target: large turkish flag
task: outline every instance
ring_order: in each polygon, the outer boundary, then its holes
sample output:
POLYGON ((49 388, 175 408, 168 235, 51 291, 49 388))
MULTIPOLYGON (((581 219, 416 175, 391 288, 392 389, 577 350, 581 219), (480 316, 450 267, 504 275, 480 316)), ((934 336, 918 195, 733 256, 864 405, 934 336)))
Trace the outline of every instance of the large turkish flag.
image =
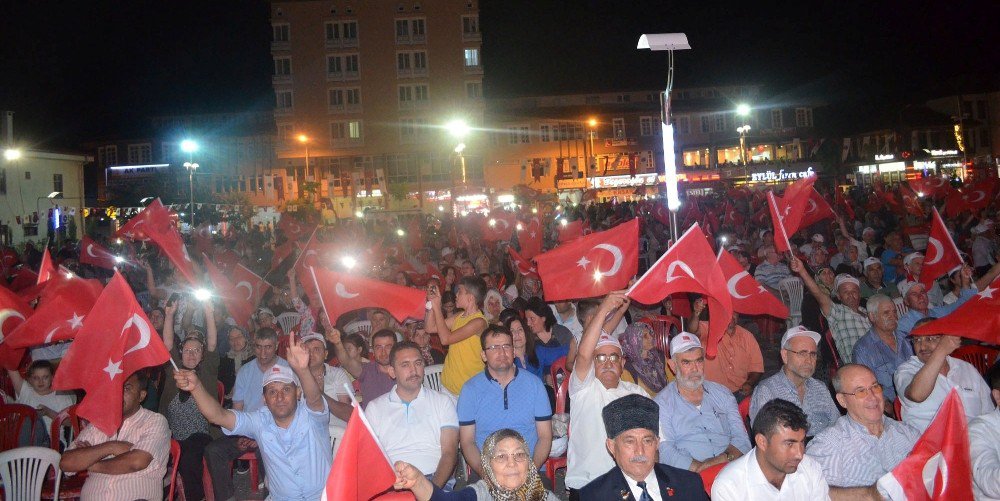
POLYGON ((717 260, 725 278, 728 291, 732 299, 733 308, 736 312, 749 315, 769 315, 774 317, 787 319, 789 315, 788 307, 764 287, 740 265, 736 258, 725 249, 720 249, 717 260))
POLYGON ((395 318, 401 322, 408 318, 423 318, 426 304, 426 293, 422 290, 365 278, 359 276, 335 272, 327 269, 312 267, 311 271, 314 284, 319 293, 320 302, 325 309, 331 322, 336 323, 337 318, 344 313, 363 308, 376 307, 385 309, 395 318))
POLYGON ((957 248, 936 208, 932 208, 932 214, 931 229, 929 235, 919 282, 928 287, 938 278, 963 263, 962 259, 957 248))
POLYGON ((589 234, 558 246, 554 249, 535 257, 546 301, 556 301, 600 296, 625 287, 638 270, 638 219, 633 219, 608 230, 589 234))

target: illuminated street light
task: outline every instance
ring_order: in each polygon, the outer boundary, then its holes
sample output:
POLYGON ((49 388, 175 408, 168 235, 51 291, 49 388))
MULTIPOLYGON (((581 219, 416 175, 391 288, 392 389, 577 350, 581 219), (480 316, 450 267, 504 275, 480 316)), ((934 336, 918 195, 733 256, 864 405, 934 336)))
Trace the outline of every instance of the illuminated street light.
POLYGON ((193 140, 189 139, 181 140, 180 146, 182 151, 189 154, 193 153, 198 151, 199 147, 198 143, 193 140))
POLYGON ((748 104, 744 103, 737 104, 736 113, 740 116, 745 117, 749 116, 751 112, 751 108, 748 104))
POLYGON ((310 161, 309 146, 310 138, 304 134, 300 134, 296 137, 297 141, 305 146, 305 174, 307 177, 310 176, 310 161))
POLYGON ((364 214, 362 211, 359 210, 355 212, 355 216, 358 218, 363 218, 364 214))
POLYGON ((469 135, 470 128, 466 121, 459 119, 448 122, 445 126, 449 132, 449 134, 458 139, 462 139, 469 135))
POLYGON ((191 161, 183 163, 184 167, 188 170, 189 174, 190 205, 190 210, 191 214, 190 219, 190 226, 194 229, 194 216, 195 208, 193 198, 193 175, 196 170, 199 166, 199 163, 189 162, 191 161))
POLYGON ((454 152, 459 154, 463 153, 463 152, 466 147, 465 143, 460 143, 455 147, 454 152))
POLYGON ((591 128, 596 127, 598 122, 596 118, 591 118, 588 120, 588 124, 591 128))
POLYGON ((402 229, 397 229, 396 232, 397 235, 401 237, 405 235, 405 231, 402 229))
POLYGON ((12 161, 20 159, 22 156, 21 150, 13 148, 9 148, 4 150, 4 158, 8 161, 12 161))

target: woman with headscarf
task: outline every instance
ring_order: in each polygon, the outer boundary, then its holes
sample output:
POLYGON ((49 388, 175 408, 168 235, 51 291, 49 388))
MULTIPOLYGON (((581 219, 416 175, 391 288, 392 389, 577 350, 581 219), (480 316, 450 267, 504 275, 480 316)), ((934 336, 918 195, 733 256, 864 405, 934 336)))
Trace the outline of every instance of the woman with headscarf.
POLYGON ((484 313, 489 324, 495 325, 500 324, 499 315, 504 310, 502 296, 498 290, 492 288, 487 291, 484 302, 484 313))
POLYGON ((628 374, 622 374, 622 380, 628 380, 630 374, 632 380, 641 387, 650 395, 656 395, 673 379, 673 375, 666 369, 665 357, 663 353, 656 348, 654 336, 652 329, 648 324, 638 322, 629 325, 619 339, 625 359, 624 368, 628 374))
POLYGON ((395 462, 396 480, 395 489, 412 491, 417 501, 558 501, 558 497, 544 487, 537 470, 534 466, 528 446, 523 437, 516 431, 509 429, 500 429, 487 437, 484 443, 482 453, 484 478, 460 490, 452 492, 445 492, 433 484, 415 467, 403 461, 395 462))
POLYGON ((234 386, 236 375, 241 367, 245 364, 255 359, 255 354, 248 334, 246 330, 238 326, 233 325, 228 327, 227 337, 229 344, 229 350, 224 356, 220 358, 219 375, 219 379, 223 384, 227 395, 230 395, 234 386))

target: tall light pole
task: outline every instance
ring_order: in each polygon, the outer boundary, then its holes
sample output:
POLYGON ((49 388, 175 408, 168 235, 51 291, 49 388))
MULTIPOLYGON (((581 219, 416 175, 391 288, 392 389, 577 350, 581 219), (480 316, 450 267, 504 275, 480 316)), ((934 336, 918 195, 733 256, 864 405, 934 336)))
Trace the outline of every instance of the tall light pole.
POLYGON ((743 124, 736 129, 739 135, 740 143, 740 156, 744 169, 745 183, 749 181, 748 151, 746 145, 746 135, 750 132, 751 128, 747 122, 751 112, 751 108, 748 104, 742 103, 736 107, 736 114, 742 118, 743 124))
POLYGON ((584 190, 587 190, 588 177, 590 166, 596 164, 596 156, 594 146, 594 141, 596 133, 596 128, 598 124, 598 120, 595 118, 589 118, 588 123, 589 128, 588 131, 590 150, 590 157, 587 164, 584 167, 584 190))
POLYGON ((671 226, 672 238, 676 242, 679 234, 677 226, 677 212, 680 206, 677 182, 676 157, 674 149, 673 126, 670 122, 670 94, 673 84, 674 60, 674 51, 691 49, 685 33, 661 33, 659 34, 642 34, 637 45, 637 49, 649 49, 655 51, 668 51, 669 59, 669 67, 666 87, 661 97, 661 129, 665 170, 668 208, 671 213, 671 226))
POLYGON ((194 215, 195 210, 193 188, 193 175, 195 171, 199 166, 198 164, 193 162, 193 153, 197 151, 199 147, 195 141, 188 139, 186 139, 181 142, 181 149, 188 154, 188 161, 183 164, 189 175, 190 207, 190 225, 193 230, 194 226, 194 215))
POLYGON ((305 175, 307 178, 310 176, 309 153, 309 144, 310 138, 304 134, 299 134, 297 137, 298 142, 299 142, 305 146, 305 175))
MULTIPOLYGON (((456 119, 447 123, 446 126, 451 136, 459 142, 454 149, 454 152, 459 155, 461 169, 463 190, 467 188, 467 177, 464 150, 466 146, 463 140, 470 133, 470 128, 466 121, 461 119, 456 119)), ((456 196, 454 182, 452 184, 451 197, 452 213, 455 213, 455 204, 456 196)))

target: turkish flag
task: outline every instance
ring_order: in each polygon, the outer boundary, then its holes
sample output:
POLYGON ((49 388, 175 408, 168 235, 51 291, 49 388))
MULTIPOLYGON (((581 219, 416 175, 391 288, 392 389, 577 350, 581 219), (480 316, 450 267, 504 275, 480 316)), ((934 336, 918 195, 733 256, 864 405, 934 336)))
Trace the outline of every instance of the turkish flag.
POLYGON ((114 254, 104 247, 97 243, 88 236, 84 236, 81 240, 80 245, 79 262, 82 264, 87 264, 107 269, 114 269, 117 263, 114 254))
POLYGON ((517 235, 518 240, 521 246, 521 255, 526 259, 530 259, 536 256, 542 252, 543 234, 542 226, 536 217, 521 226, 523 229, 518 230, 517 235))
POLYGON ((654 202, 653 207, 651 211, 653 218, 662 224, 668 226, 671 224, 670 213, 667 207, 662 203, 654 202))
POLYGON ((210 225, 206 223, 203 223, 196 228, 191 234, 195 249, 200 254, 210 254, 213 249, 212 235, 210 225))
POLYGON ((57 267, 53 264, 48 247, 46 247, 43 254, 37 278, 36 284, 40 284, 52 278, 57 274, 57 267))
POLYGON ((844 196, 841 190, 837 189, 835 193, 835 205, 844 210, 849 220, 854 220, 856 217, 854 210, 851 204, 844 196))
POLYGON ((15 348, 9 344, 10 334, 18 328, 26 319, 31 317, 33 311, 29 304, 9 289, 0 287, 0 365, 3 369, 16 370, 24 357, 26 349, 22 348, 15 348))
POLYGON ((336 319, 344 313, 362 308, 377 307, 386 309, 394 318, 401 322, 408 318, 423 318, 426 301, 426 293, 422 290, 370 279, 320 268, 311 268, 312 281, 319 293, 320 304, 324 307, 331 322, 336 323, 336 319))
POLYGON ((515 250, 509 246, 507 248, 508 254, 513 262, 517 270, 521 275, 534 278, 540 278, 538 274, 536 266, 522 256, 515 250))
POLYGON ((57 390, 84 389, 87 395, 78 406, 77 413, 107 435, 112 436, 122 423, 122 394, 124 381, 139 369, 165 363, 169 358, 169 353, 136 300, 125 279, 116 271, 83 324, 72 345, 61 362, 52 385, 57 390))
POLYGON ((141 212, 130 220, 117 231, 116 237, 126 238, 130 240, 148 241, 148 224, 163 224, 164 220, 168 222, 172 220, 171 212, 163 205, 158 197, 141 212))
MULTIPOLYGON (((1000 276, 985 288, 949 314, 915 328, 911 331, 911 335, 929 335, 944 334, 958 336, 983 341, 990 344, 1000 344, 1000 317, 997 313, 1000 309, 1000 276)), ((922 275, 927 271, 922 271, 922 275)))
POLYGON ((769 191, 767 194, 768 204, 774 230, 774 245, 777 252, 788 252, 793 250, 788 237, 789 232, 784 221, 791 211, 791 207, 779 204, 778 197, 774 193, 769 191))
POLYGON ((102 292, 103 288, 99 280, 85 279, 57 274, 45 289, 33 315, 11 332, 8 339, 12 347, 27 348, 72 339, 80 332, 84 320, 92 309, 102 292))
POLYGON ((605 231, 585 235, 540 255, 535 258, 543 285, 545 301, 555 301, 600 296, 625 287, 638 270, 638 219, 633 219, 605 231))
POLYGON ((735 205, 730 200, 723 208, 723 224, 733 227, 740 227, 744 225, 745 220, 745 216, 738 211, 735 205))
POLYGON ((164 253, 182 276, 193 286, 197 286, 199 282, 190 256, 176 228, 171 224, 164 224, 149 223, 145 229, 147 235, 164 253))
POLYGON ((355 405, 329 474, 323 499, 334 501, 413 500, 414 496, 408 491, 392 491, 396 476, 394 469, 376 437, 363 412, 355 405))
POLYGON ((505 241, 510 240, 516 227, 516 217, 511 213, 499 210, 494 210, 490 215, 489 219, 482 219, 480 225, 483 239, 487 241, 505 241))
POLYGON ((921 195, 933 198, 949 195, 953 190, 950 184, 946 178, 937 176, 931 176, 918 179, 914 179, 907 181, 911 189, 921 195))
POLYGON ((205 268, 214 287, 216 295, 222 298, 228 313, 241 328, 247 326, 254 309, 255 304, 250 301, 253 295, 252 285, 243 281, 239 289, 218 268, 212 261, 205 256, 205 268))
POLYGON ((925 215, 917 194, 908 184, 900 184, 898 189, 902 204, 906 212, 922 219, 925 215))
POLYGON ((962 259, 957 248, 936 208, 932 208, 932 216, 931 227, 919 282, 929 288, 933 281, 955 268, 963 263, 962 259))
MULTIPOLYGON (((237 264, 232 270, 232 282, 237 290, 245 288, 249 285, 250 291, 247 301, 254 307, 259 304, 265 293, 272 287, 259 276, 241 264, 237 264)), ((244 295, 246 293, 241 290, 244 295)))
POLYGON ((564 219, 561 219, 558 226, 558 239, 559 243, 563 243, 571 241, 583 235, 583 220, 577 220, 568 222, 564 219))
POLYGON ((286 213, 283 213, 278 225, 279 228, 287 239, 293 241, 297 240, 304 236, 312 234, 314 230, 313 226, 299 221, 286 213))
POLYGON ((709 242, 704 235, 699 225, 695 224, 673 245, 667 251, 627 292, 627 296, 643 304, 654 304, 666 297, 678 292, 692 292, 702 294, 706 297, 711 313, 709 328, 709 341, 705 349, 707 358, 715 357, 718 343, 725 331, 732 317, 733 306, 725 278, 709 242))
POLYGON ((735 257, 725 249, 720 249, 717 260, 726 282, 727 288, 732 299, 733 310, 741 314, 754 315, 768 315, 786 320, 789 316, 789 309, 782 302, 764 287, 742 267, 735 257))
POLYGON ((976 211, 984 208, 989 205, 991 199, 989 195, 990 186, 985 184, 981 186, 969 186, 963 187, 961 194, 954 194, 948 197, 945 203, 945 211, 949 217, 955 217, 965 211, 976 211))
POLYGON ((835 213, 829 204, 818 191, 812 188, 800 223, 800 228, 805 228, 822 220, 835 217, 835 213))
POLYGON ((972 484, 972 468, 970 456, 970 443, 965 412, 956 389, 952 389, 944 401, 930 425, 920 437, 907 457, 889 473, 878 480, 877 487, 881 494, 892 499, 905 499, 909 501, 950 500, 974 500, 972 484))
POLYGON ((274 249, 270 269, 269 271, 272 271, 280 265, 296 248, 295 241, 293 240, 289 240, 274 249))

